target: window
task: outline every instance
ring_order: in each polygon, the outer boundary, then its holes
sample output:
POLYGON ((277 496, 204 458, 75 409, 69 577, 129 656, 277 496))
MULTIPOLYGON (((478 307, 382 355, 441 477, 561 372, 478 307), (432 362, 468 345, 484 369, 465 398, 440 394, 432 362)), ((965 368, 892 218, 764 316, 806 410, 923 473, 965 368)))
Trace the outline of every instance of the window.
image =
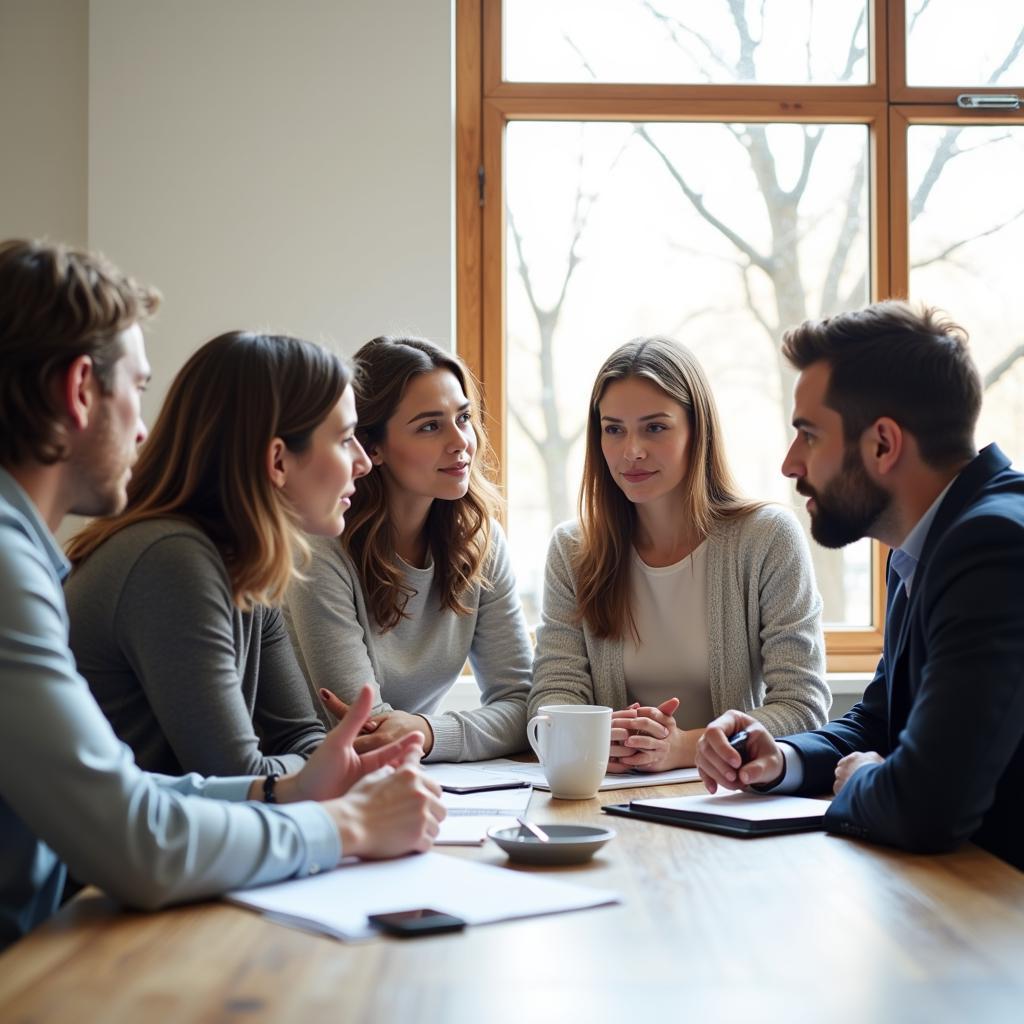
MULTIPOLYGON (((994 0, 973 4, 970 19, 956 0, 756 0, 705 0, 460 0, 457 10, 459 349, 484 381, 486 409, 499 452, 517 574, 530 620, 538 619, 546 538, 556 523, 573 516, 582 457, 581 432, 594 371, 612 349, 635 335, 670 333, 694 350, 709 374, 722 414, 731 464, 748 495, 790 503, 801 517, 803 504, 778 469, 788 442, 792 373, 778 354, 781 332, 790 325, 889 295, 910 295, 941 305, 970 329, 988 393, 978 443, 995 439, 1017 460, 1024 456, 1024 319, 1014 293, 1024 238, 1024 117, 1018 109, 956 106, 961 92, 998 104, 1024 86, 1024 16, 994 0), (957 61, 936 42, 956 34, 957 61)), ((811 545, 824 604, 831 670, 872 669, 881 645, 884 552, 864 541, 836 553, 811 545)))

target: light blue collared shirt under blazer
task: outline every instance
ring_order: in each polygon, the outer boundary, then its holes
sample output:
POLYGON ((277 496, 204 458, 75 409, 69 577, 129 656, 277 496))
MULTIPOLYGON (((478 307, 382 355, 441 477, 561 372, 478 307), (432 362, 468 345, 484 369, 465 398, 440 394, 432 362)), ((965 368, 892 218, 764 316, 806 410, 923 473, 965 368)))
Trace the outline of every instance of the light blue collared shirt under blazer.
POLYGON ((204 779, 195 774, 177 778, 147 774, 136 767, 130 749, 117 739, 78 672, 67 643, 68 624, 61 584, 70 567, 27 494, 7 472, 0 468, 0 950, 58 909, 68 866, 79 880, 94 883, 128 904, 149 909, 180 900, 200 898, 336 866, 342 854, 336 829, 324 809, 313 803, 272 806, 245 802, 251 778, 204 779))

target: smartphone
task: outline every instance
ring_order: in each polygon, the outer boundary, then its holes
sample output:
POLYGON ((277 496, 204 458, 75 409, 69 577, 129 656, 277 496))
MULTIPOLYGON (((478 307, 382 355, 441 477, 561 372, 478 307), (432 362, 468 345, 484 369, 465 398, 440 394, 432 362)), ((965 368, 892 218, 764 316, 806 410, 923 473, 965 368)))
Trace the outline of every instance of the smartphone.
POLYGON ((458 917, 427 908, 406 911, 369 915, 368 919, 371 924, 388 934, 401 937, 410 937, 460 931, 465 928, 466 922, 458 917))

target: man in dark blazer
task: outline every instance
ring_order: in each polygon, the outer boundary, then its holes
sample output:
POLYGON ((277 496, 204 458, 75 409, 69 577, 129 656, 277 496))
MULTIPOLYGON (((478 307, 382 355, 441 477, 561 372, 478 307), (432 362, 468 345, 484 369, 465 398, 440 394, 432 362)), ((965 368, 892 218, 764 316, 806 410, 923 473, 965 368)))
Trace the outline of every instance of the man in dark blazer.
POLYGON ((697 765, 708 789, 750 787, 761 791, 819 794, 832 788, 836 795, 824 818, 828 830, 916 851, 939 853, 968 839, 1024 870, 1024 478, 994 444, 976 453, 973 437, 981 402, 981 381, 967 350, 965 333, 933 310, 916 311, 904 303, 888 302, 795 328, 785 336, 784 353, 800 373, 795 392, 794 426, 798 432, 782 467, 808 501, 812 535, 820 544, 836 548, 868 535, 891 546, 883 655, 860 704, 821 730, 775 740, 749 716, 732 710, 712 722, 698 746, 697 765), (748 764, 728 745, 728 737, 742 728, 749 732, 748 764))

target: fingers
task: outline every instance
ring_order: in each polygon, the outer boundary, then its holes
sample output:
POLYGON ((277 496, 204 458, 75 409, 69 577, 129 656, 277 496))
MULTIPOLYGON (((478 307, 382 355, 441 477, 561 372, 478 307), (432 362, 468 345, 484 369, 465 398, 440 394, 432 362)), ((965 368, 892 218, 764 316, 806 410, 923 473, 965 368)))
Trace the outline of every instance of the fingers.
POLYGON ((320 694, 326 708, 341 720, 335 728, 338 742, 347 745, 351 744, 359 734, 368 717, 372 706, 373 696, 371 687, 367 684, 362 687, 356 699, 351 705, 347 705, 329 690, 321 689, 320 694))
MULTIPOLYGON (((645 734, 658 739, 663 739, 667 738, 674 724, 674 720, 669 719, 661 721, 647 715, 637 718, 628 724, 627 731, 632 735, 645 734)), ((657 710, 652 708, 646 708, 640 710, 650 712, 663 718, 657 710)))
POLYGON ((365 772, 371 772, 386 765, 392 765, 396 766, 410 760, 417 764, 422 756, 422 736, 417 733, 410 733, 382 746, 370 750, 361 756, 361 763, 365 772))
POLYGON ((658 706, 658 710, 667 716, 672 716, 678 708, 680 704, 679 698, 673 698, 668 699, 658 706))

